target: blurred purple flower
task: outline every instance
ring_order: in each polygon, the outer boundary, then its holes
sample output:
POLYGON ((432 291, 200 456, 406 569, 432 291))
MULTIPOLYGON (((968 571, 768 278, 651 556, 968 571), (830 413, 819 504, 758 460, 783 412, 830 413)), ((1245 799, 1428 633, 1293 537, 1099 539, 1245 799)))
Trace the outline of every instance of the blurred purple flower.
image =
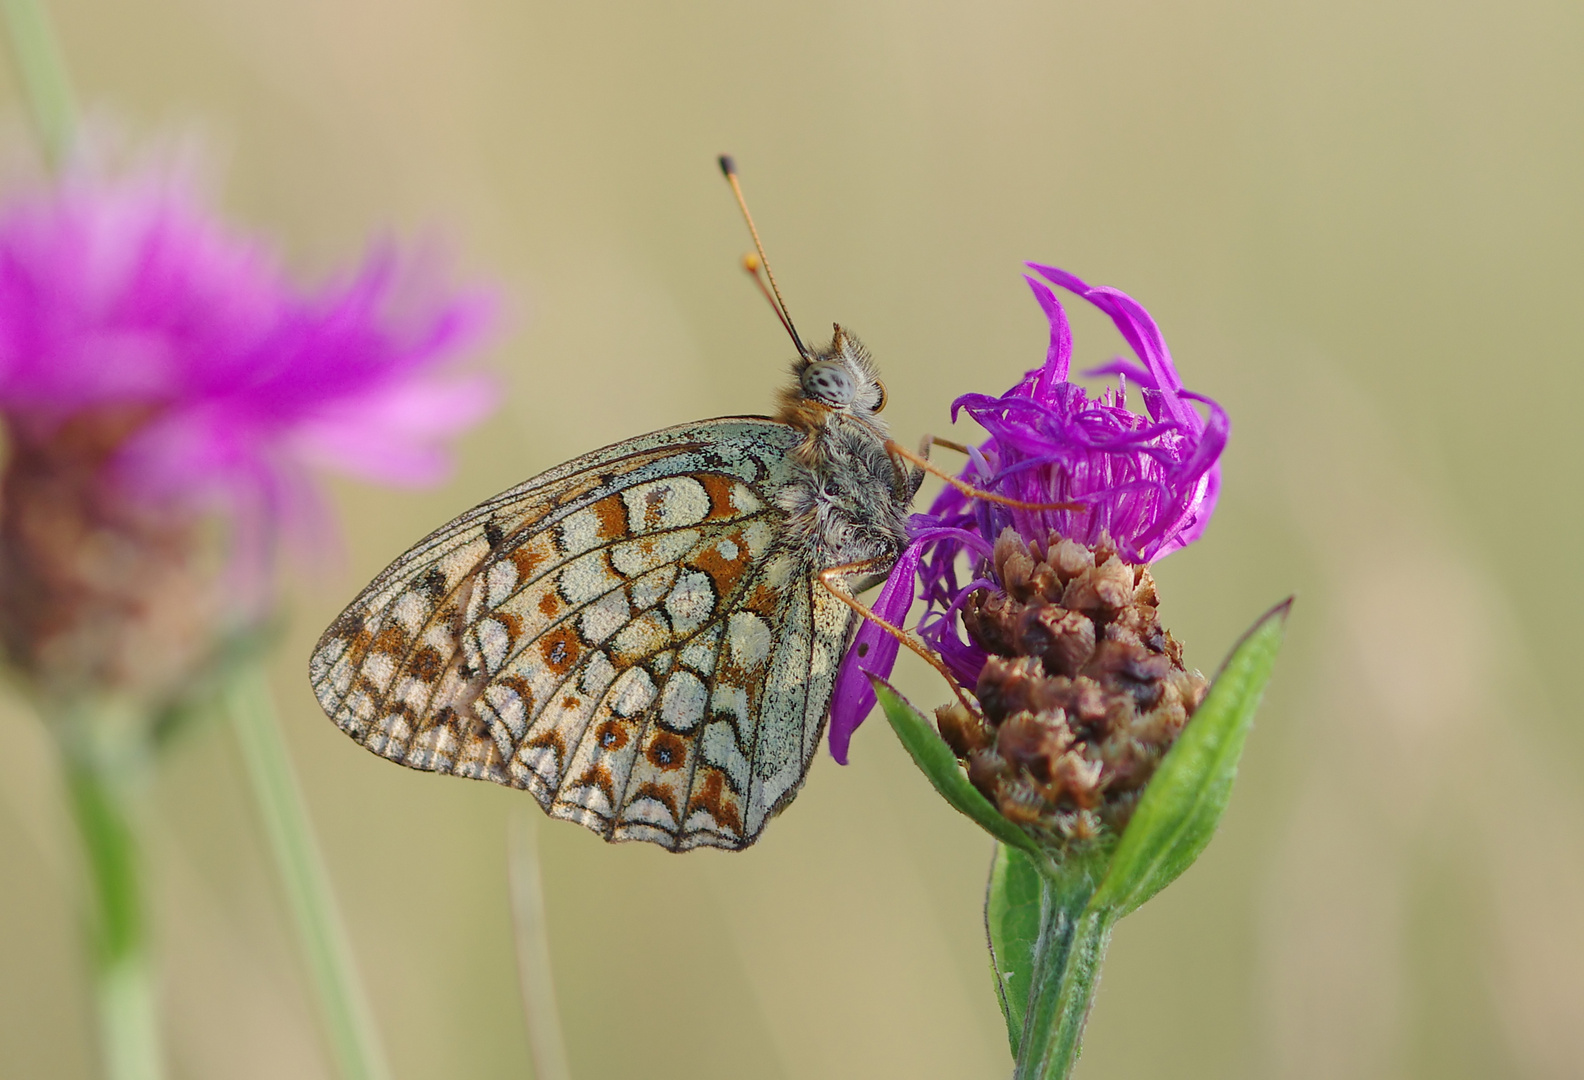
MULTIPOLYGON (((975 450, 962 478, 978 487, 1028 503, 1084 502, 1084 511, 1026 511, 971 498, 948 486, 925 514, 913 515, 914 542, 892 570, 874 611, 898 625, 909 611, 913 577, 927 609, 916 629, 967 687, 975 685, 987 653, 960 635, 958 611, 971 593, 997 585, 990 561, 995 541, 1007 527, 1042 546, 1055 539, 1071 539, 1089 547, 1108 541, 1128 563, 1147 564, 1198 539, 1209 522, 1219 492, 1219 457, 1230 433, 1227 416, 1213 400, 1184 389, 1159 329, 1142 305, 1117 289, 1091 286, 1060 268, 1029 263, 1035 273, 1092 304, 1111 318, 1143 366, 1119 359, 1085 374, 1119 376, 1118 387, 1093 398, 1069 380, 1072 337, 1064 310, 1050 286, 1032 276, 1026 277, 1051 326, 1046 362, 1003 395, 966 394, 954 401, 953 418, 963 410, 991 435, 975 450), (1139 386, 1148 417, 1126 407, 1129 379, 1139 386), (973 568, 965 581, 959 579, 959 555, 973 568), (1193 402, 1204 404, 1209 417, 1201 417, 1193 402)), ((871 622, 861 626, 839 672, 831 713, 831 755, 844 764, 852 734, 876 701, 865 672, 888 675, 897 654, 897 643, 871 622)))
POLYGON ((282 532, 300 537, 324 521, 310 467, 321 465, 389 483, 432 483, 446 468, 445 438, 479 419, 491 406, 488 380, 446 370, 483 333, 490 309, 485 296, 446 289, 424 261, 378 246, 355 272, 312 291, 294 286, 264 243, 239 235, 210 215, 182 179, 152 169, 118 181, 71 173, 43 192, 0 206, 0 415, 11 448, 0 481, 0 635, 13 662, 40 682, 63 688, 176 682, 225 625, 248 624, 266 603, 274 550, 282 532), (225 549, 218 552, 203 523, 217 513, 227 524, 225 549), (225 588, 212 576, 217 559, 233 572, 225 588), (163 667, 161 679, 137 673, 163 667))
POLYGON ((389 245, 376 248, 355 272, 313 291, 294 286, 264 243, 235 233, 209 215, 185 182, 167 175, 147 172, 118 182, 72 175, 48 191, 0 210, 0 412, 15 439, 40 440, 73 415, 108 408, 138 410, 144 418, 108 462, 116 479, 140 498, 219 504, 252 530, 300 522, 297 514, 315 501, 304 465, 321 465, 389 483, 426 483, 439 479, 446 463, 442 440, 479 419, 491 407, 488 380, 447 374, 440 369, 478 339, 489 314, 485 297, 445 291, 421 261, 405 260, 389 245))

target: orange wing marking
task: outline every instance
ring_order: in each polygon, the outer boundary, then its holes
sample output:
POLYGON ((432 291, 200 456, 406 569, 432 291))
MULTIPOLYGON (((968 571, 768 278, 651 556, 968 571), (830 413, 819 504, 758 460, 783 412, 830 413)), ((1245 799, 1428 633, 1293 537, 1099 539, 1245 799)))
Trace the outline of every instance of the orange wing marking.
POLYGON ((726 797, 726 780, 719 770, 709 766, 702 766, 705 773, 704 783, 688 802, 688 816, 701 809, 720 825, 741 836, 743 831, 742 820, 738 807, 726 797))
POLYGON ((738 582, 754 559, 744 530, 739 528, 715 541, 711 546, 695 555, 688 561, 688 565, 702 570, 709 575, 714 584, 717 596, 723 600, 732 594, 738 582))

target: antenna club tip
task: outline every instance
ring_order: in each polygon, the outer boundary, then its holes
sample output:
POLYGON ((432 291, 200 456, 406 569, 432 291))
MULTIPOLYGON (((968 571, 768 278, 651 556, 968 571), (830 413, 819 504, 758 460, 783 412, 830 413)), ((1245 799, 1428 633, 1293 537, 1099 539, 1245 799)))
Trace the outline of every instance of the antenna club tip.
POLYGON ((718 157, 718 163, 723 175, 729 178, 735 175, 737 171, 733 157, 731 155, 723 154, 718 157))
POLYGON ((761 266, 761 262, 757 254, 751 252, 744 255, 742 259, 742 264, 744 269, 751 274, 757 274, 761 266))

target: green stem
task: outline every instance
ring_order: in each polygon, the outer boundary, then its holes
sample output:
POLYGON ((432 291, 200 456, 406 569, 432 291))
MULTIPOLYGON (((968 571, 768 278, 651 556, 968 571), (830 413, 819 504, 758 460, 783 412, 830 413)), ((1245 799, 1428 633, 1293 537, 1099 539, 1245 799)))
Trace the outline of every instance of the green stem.
POLYGON ((1108 909, 1092 910, 1087 907, 1095 887, 1088 875, 1041 875, 1040 927, 1033 956, 1033 974, 1014 1080, 1066 1080, 1081 1052, 1082 1034, 1099 980, 1100 969, 1116 918, 1108 909))
POLYGON ((536 825, 521 812, 509 822, 508 849, 509 890, 516 943, 520 989, 535 1080, 570 1080, 570 1070, 560 1024, 550 961, 550 952, 541 876, 536 825))
POLYGON ((273 708, 271 694, 261 672, 250 670, 235 680, 227 691, 227 701, 258 808, 319 1001, 324 1027, 343 1080, 389 1080, 390 1072, 379 1043, 368 1002, 356 974, 352 954, 273 708))
POLYGON ((35 129, 42 143, 49 165, 58 171, 70 149, 76 126, 76 108, 69 78, 47 16, 37 0, 0 0, 0 17, 4 22, 12 56, 35 129))
POLYGON ((148 929, 141 888, 139 852, 124 778, 107 760, 92 730, 69 731, 63 746, 68 793, 87 863, 91 900, 89 917, 101 1051, 108 1080, 159 1080, 163 1075, 156 1003, 148 951, 148 929))

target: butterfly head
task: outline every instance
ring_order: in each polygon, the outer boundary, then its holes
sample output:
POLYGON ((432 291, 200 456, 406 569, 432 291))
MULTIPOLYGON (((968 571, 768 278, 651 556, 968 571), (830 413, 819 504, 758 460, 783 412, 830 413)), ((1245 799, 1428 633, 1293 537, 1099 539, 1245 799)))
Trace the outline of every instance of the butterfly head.
POLYGON ((886 402, 886 392, 872 359, 858 340, 839 325, 835 325, 830 347, 799 358, 792 367, 797 384, 786 393, 786 410, 815 415, 828 411, 868 420, 883 409, 886 402))

